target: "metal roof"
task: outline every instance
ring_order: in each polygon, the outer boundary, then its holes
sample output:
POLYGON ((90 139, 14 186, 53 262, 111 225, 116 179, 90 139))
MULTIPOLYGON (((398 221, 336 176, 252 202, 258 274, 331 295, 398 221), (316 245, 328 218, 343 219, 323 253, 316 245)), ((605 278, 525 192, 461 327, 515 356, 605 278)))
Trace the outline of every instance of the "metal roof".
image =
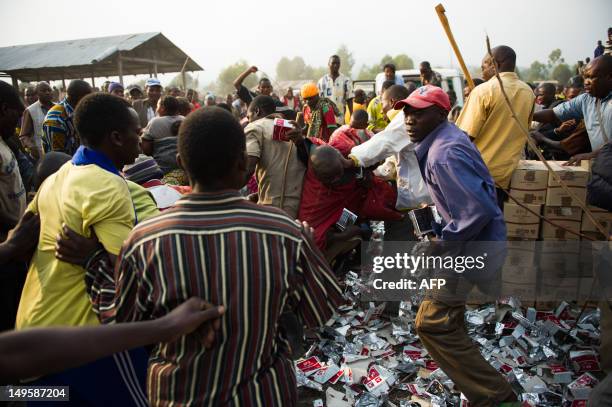
MULTIPOLYGON (((121 56, 122 75, 148 74, 153 73, 180 72, 188 56, 160 32, 154 32, 104 37, 14 46, 0 48, 0 71, 23 81, 51 80, 81 78, 89 78, 93 76, 117 76, 119 72, 119 56, 121 56)), ((187 71, 199 71, 203 68, 190 58, 185 69, 187 71)))

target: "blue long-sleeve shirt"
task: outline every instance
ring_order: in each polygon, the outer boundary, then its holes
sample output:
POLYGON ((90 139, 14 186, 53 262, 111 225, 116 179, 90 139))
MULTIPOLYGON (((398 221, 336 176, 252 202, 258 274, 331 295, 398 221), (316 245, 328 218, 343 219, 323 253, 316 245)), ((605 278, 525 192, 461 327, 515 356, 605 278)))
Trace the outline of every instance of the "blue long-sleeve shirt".
POLYGON ((466 134, 452 123, 444 122, 435 129, 422 141, 417 144, 415 150, 422 175, 428 187, 432 199, 444 223, 439 237, 445 241, 506 241, 506 229, 502 213, 497 203, 495 184, 479 152, 466 134))

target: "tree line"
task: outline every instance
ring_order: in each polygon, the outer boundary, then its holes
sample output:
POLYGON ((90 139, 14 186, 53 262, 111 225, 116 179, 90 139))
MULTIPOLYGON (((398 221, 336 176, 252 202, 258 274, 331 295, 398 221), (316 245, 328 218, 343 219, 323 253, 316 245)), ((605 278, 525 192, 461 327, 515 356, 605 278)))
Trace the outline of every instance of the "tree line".
MULTIPOLYGON (((328 67, 324 65, 316 66, 308 65, 301 56, 288 57, 284 55, 277 63, 275 72, 259 72, 255 75, 251 75, 244 81, 244 85, 249 88, 255 87, 259 79, 263 77, 273 78, 277 81, 294 80, 317 80, 328 71, 328 67)), ((546 62, 535 61, 527 68, 522 69, 518 68, 517 72, 523 81, 533 82, 545 80, 555 80, 564 85, 575 74, 576 66, 571 67, 565 62, 560 49, 555 49, 550 53, 546 62)), ((416 68, 414 60, 406 54, 399 54, 395 56, 385 55, 381 58, 379 63, 375 63, 371 65, 362 64, 359 68, 356 75, 352 75, 355 67, 355 58, 347 46, 343 44, 336 50, 335 54, 339 55, 342 61, 341 72, 350 76, 356 80, 363 80, 374 79, 376 75, 382 71, 385 64, 393 63, 397 70, 416 68)), ((246 60, 240 60, 226 67, 220 72, 216 81, 207 85, 205 89, 220 95, 235 92, 232 83, 235 78, 251 66, 246 60)), ((481 76, 480 67, 470 67, 471 74, 476 77, 481 76)))

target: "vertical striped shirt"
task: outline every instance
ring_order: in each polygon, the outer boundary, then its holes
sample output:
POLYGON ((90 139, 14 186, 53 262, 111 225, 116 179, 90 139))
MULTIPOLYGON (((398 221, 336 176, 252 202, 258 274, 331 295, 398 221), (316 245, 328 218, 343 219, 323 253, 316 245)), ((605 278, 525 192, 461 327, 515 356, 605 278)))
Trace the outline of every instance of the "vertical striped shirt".
POLYGON ((223 305, 227 308, 214 346, 208 350, 204 348, 197 331, 174 342, 158 344, 151 353, 148 374, 148 397, 153 406, 214 406, 218 405, 245 406, 290 406, 296 404, 297 390, 293 365, 288 356, 288 345, 279 328, 279 317, 283 311, 292 310, 307 327, 321 326, 343 301, 341 291, 324 258, 312 242, 303 235, 298 225, 278 208, 258 206, 244 199, 235 191, 186 195, 172 208, 161 215, 138 225, 129 236, 118 259, 115 273, 117 293, 115 303, 116 321, 135 321, 161 317, 192 296, 198 296, 213 304, 223 305))

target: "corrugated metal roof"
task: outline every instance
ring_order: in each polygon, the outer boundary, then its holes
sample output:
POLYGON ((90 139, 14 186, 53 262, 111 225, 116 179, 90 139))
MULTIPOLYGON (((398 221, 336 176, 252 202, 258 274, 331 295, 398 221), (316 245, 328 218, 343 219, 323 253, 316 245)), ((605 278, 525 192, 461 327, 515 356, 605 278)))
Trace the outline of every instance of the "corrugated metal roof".
MULTIPOLYGON (((123 74, 128 75, 154 73, 155 64, 151 61, 157 61, 157 73, 180 72, 188 56, 160 32, 152 32, 104 37, 4 47, 0 48, 0 72, 4 72, 23 81, 40 80, 53 80, 65 78, 88 78, 92 76, 105 76, 118 75, 118 66, 119 52, 121 52, 123 74)), ((190 58, 185 71, 199 71, 203 68, 190 58)))
POLYGON ((129 51, 144 43, 159 34, 159 32, 134 34, 53 42, 14 46, 0 48, 0 71, 10 71, 24 69, 30 69, 87 65, 101 61, 119 51, 129 51))

